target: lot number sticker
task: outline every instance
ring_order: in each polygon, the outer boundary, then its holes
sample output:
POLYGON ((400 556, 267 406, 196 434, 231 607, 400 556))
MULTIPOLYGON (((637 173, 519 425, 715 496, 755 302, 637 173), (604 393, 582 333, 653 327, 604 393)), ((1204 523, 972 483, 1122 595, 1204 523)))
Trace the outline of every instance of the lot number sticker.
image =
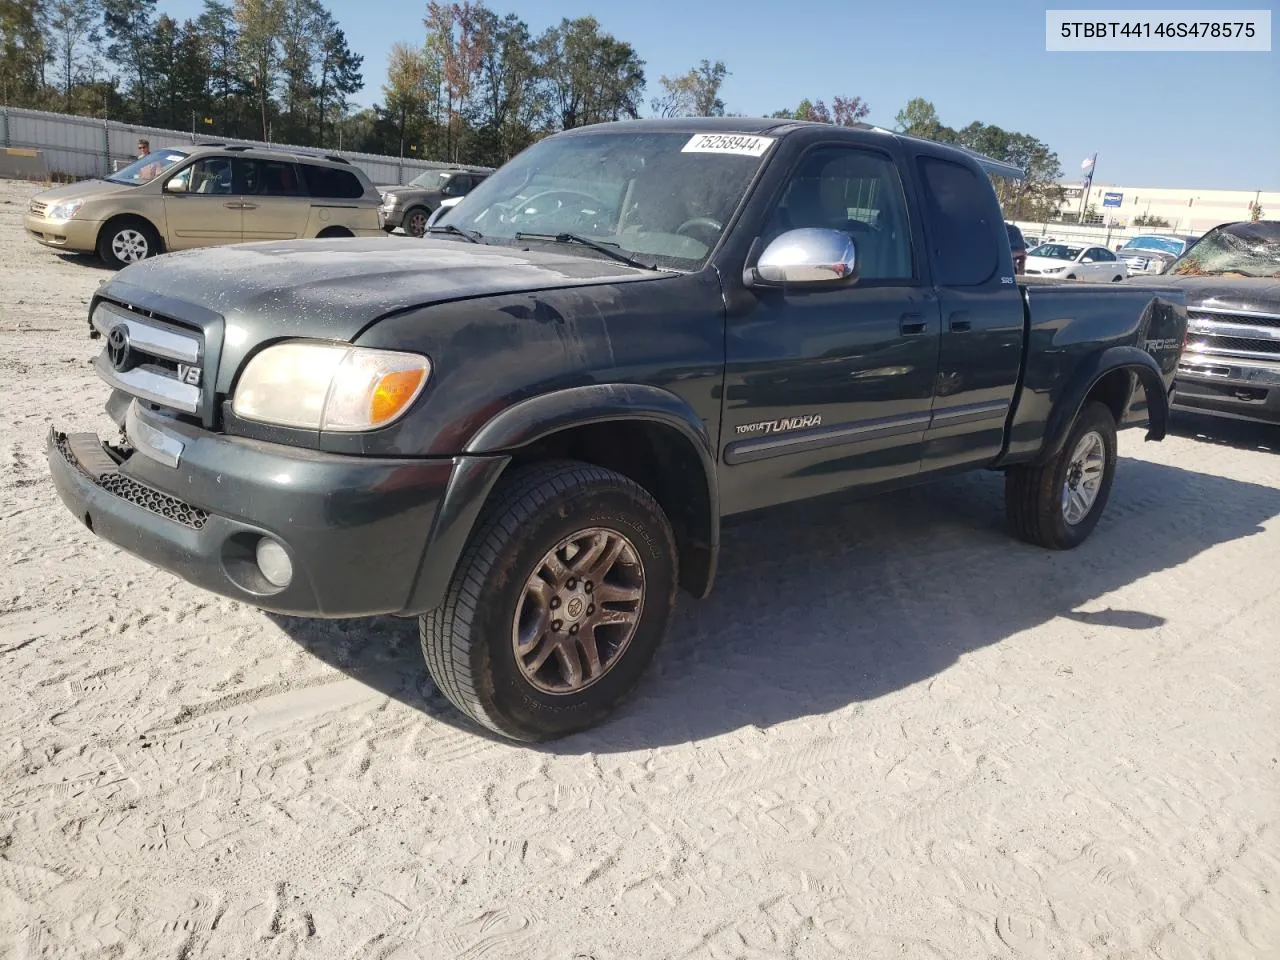
POLYGON ((730 154, 757 157, 762 156, 774 142, 775 138, 740 134, 696 134, 682 147, 682 152, 691 153, 707 153, 730 154))

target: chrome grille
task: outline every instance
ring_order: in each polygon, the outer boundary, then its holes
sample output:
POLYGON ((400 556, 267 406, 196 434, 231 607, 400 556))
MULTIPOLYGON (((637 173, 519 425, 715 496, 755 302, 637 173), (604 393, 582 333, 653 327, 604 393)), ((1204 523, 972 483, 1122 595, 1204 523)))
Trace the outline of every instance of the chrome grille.
POLYGON ((47 204, 38 200, 32 199, 29 204, 29 212, 32 214, 43 217, 47 208, 47 204))
POLYGON ((66 461, 104 490, 145 510, 193 529, 200 530, 206 523, 210 515, 205 511, 136 481, 117 472, 108 472, 96 477, 81 468, 64 435, 59 435, 56 442, 57 448, 66 461))
POLYGON ((1196 356, 1221 357, 1235 357, 1280 362, 1280 315, 1247 311, 1235 311, 1200 308, 1188 310, 1188 338, 1184 359, 1194 360, 1196 356))
POLYGON ((110 302, 102 301, 93 309, 91 325, 105 340, 103 352, 93 361, 96 371, 110 386, 143 400, 186 414, 198 414, 202 405, 202 392, 204 349, 203 336, 199 331, 132 311, 110 302))

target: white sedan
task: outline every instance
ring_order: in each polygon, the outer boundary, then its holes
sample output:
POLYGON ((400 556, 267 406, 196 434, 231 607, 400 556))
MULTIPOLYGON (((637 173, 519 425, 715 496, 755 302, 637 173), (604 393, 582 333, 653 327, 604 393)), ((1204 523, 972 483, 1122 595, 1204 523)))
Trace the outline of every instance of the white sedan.
POLYGON ((1055 241, 1041 244, 1028 251, 1024 273, 1028 275, 1038 275, 1103 282, 1119 282, 1129 274, 1126 263, 1118 259, 1115 254, 1104 247, 1070 242, 1055 241))

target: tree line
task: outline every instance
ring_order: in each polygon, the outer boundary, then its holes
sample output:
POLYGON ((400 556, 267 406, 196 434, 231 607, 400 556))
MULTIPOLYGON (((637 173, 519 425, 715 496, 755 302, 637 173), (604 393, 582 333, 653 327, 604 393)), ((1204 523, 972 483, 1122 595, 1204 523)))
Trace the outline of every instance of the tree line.
MULTIPOLYGON (((515 14, 499 14, 481 2, 427 2, 418 38, 391 47, 379 103, 353 111, 353 98, 366 87, 363 57, 350 49, 346 35, 323 0, 206 0, 200 16, 180 22, 156 10, 158 0, 0 0, 0 102, 194 132, 204 136, 268 140, 307 146, 497 166, 539 138, 557 130, 643 115, 708 116, 728 114, 720 91, 730 72, 722 60, 704 60, 681 75, 660 76, 647 102, 646 63, 632 45, 606 32, 594 17, 565 18, 537 35, 515 14)), ((964 146, 1026 168, 1029 180, 1017 185, 995 180, 1008 217, 1038 219, 1056 204, 1062 171, 1056 154, 1035 137, 976 122, 957 130, 942 125, 932 104, 917 97, 897 113, 897 130, 964 146)), ((866 121, 871 107, 858 96, 836 95, 829 101, 808 99, 770 115, 848 126, 866 121)))

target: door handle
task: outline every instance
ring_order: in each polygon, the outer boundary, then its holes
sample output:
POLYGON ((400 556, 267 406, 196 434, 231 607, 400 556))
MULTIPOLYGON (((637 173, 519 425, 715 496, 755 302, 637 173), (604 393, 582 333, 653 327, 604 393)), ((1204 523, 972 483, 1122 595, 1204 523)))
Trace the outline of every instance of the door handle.
POLYGON ((258 208, 258 204, 248 203, 241 203, 239 207, 243 210, 249 210, 258 208))
POLYGON ((228 209, 243 209, 244 205, 238 202, 228 202, 223 205, 228 209))
POLYGON ((971 321, 967 312, 958 311, 951 314, 949 324, 951 332, 969 332, 972 328, 971 321))
POLYGON ((910 336, 922 334, 926 331, 927 323, 919 314, 904 314, 900 320, 900 333, 904 336, 910 336))

